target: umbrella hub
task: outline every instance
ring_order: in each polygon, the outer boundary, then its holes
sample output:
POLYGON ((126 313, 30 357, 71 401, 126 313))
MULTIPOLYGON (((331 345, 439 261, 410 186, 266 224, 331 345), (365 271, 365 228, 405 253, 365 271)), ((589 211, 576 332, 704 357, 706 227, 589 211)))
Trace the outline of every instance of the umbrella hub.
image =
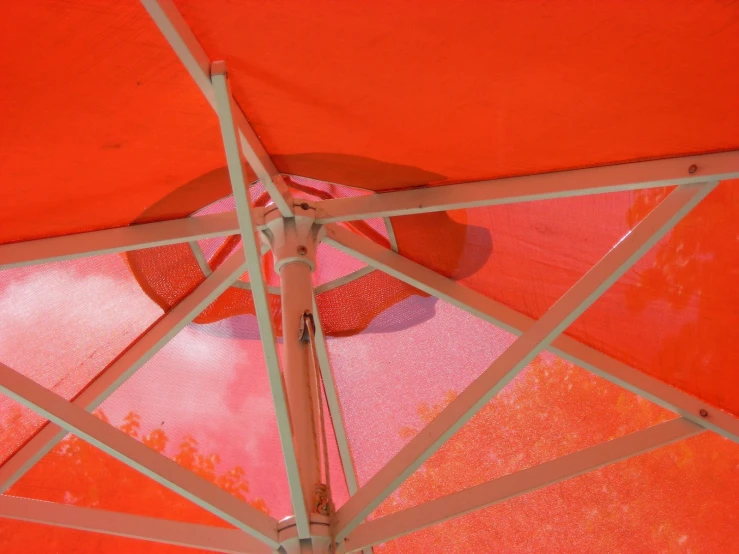
POLYGON ((299 539, 297 529, 295 518, 294 516, 290 516, 283 519, 278 523, 278 539, 285 554, 327 554, 331 551, 330 547, 332 539, 330 531, 330 518, 319 514, 311 514, 310 519, 310 538, 306 539, 299 539))
POLYGON ((265 218, 266 229, 262 231, 262 241, 272 252, 275 271, 279 274, 285 264, 298 263, 307 264, 311 272, 316 269, 316 249, 322 233, 322 226, 315 224, 315 210, 306 203, 295 206, 295 217, 283 218, 276 209, 266 213, 265 218))

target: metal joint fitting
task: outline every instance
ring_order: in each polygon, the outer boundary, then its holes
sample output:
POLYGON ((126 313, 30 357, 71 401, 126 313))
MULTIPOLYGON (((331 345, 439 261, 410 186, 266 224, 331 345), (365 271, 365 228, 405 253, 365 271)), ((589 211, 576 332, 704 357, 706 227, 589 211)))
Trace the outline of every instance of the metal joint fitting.
POLYGON ((275 271, 279 273, 283 266, 290 263, 303 263, 309 266, 311 271, 315 271, 316 263, 315 259, 317 245, 324 231, 322 226, 314 223, 315 210, 306 203, 295 206, 295 217, 285 218, 280 215, 279 211, 274 210, 264 215, 266 228, 262 233, 262 239, 270 248, 273 254, 275 271))

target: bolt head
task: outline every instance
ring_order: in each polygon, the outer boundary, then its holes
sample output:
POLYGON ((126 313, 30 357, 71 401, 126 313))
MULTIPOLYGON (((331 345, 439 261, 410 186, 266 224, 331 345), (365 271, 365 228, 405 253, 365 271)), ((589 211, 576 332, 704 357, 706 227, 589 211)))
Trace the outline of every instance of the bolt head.
POLYGON ((690 174, 694 174, 697 170, 697 165, 693 164, 688 169, 688 170, 690 174))
POLYGON ((304 202, 300 204, 300 208, 303 210, 308 210, 310 207, 308 203, 306 202, 304 202))
POLYGON ((298 254, 302 256, 305 256, 307 253, 307 249, 306 247, 301 245, 297 249, 298 254))
POLYGON ((699 412, 699 415, 704 418, 708 417, 708 413, 707 410, 703 409, 702 408, 699 412))

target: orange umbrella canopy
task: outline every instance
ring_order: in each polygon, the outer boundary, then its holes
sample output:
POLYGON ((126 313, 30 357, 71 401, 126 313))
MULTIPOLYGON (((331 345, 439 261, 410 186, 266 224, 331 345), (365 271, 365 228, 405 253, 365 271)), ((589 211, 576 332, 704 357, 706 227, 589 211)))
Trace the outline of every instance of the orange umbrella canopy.
MULTIPOLYGON (((146 0, 176 11, 210 60, 225 60, 234 101, 248 120, 296 202, 316 203, 486 180, 492 192, 498 179, 739 150, 739 4, 727 2, 400 2, 146 0)), ((16 267, 5 252, 36 248, 43 239, 236 211, 218 116, 145 7, 137 2, 74 1, 59 3, 19 2, 0 7, 0 362, 68 400, 77 398, 243 247, 237 231, 196 240, 16 267)), ((739 180, 723 181, 565 330, 565 337, 610 363, 696 399, 709 423, 731 422, 727 433, 709 432, 375 546, 374 552, 733 552, 739 542, 739 446, 730 434, 739 430, 739 180)), ((365 484, 514 342, 514 334, 323 243, 312 278, 343 422, 326 417, 331 489, 336 509, 365 484)), ((294 513, 260 334, 250 276, 244 273, 97 407, 96 416, 275 519, 294 513)), ((660 186, 339 222, 348 231, 535 321, 676 188, 669 179, 660 186)), ((581 368, 556 349, 542 353, 370 514, 370 522, 682 416, 581 368)), ((20 473, 14 464, 49 422, 23 405, 0 395, 0 503, 12 496, 220 527, 230 525, 71 434, 20 473)), ((193 549, 0 518, 0 545, 4 552, 185 552, 193 549)), ((262 263, 272 323, 282 349, 280 278, 268 254, 262 263)), ((247 166, 249 193, 255 208, 271 209, 269 190, 247 166)))

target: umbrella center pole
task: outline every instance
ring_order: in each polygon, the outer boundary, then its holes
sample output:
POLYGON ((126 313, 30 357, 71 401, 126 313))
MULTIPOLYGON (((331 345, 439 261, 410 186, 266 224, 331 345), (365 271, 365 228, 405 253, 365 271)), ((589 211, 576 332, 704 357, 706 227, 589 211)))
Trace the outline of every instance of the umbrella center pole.
POLYGON ((262 233, 272 252, 275 269, 280 278, 282 313, 283 360, 283 376, 302 490, 307 512, 313 522, 317 516, 328 516, 331 504, 321 463, 322 426, 318 419, 321 409, 321 398, 317 370, 309 338, 313 330, 306 329, 306 325, 312 325, 313 295, 312 273, 316 266, 316 251, 321 227, 313 223, 313 210, 302 210, 296 205, 296 217, 283 218, 274 211, 272 218, 266 217, 267 229, 262 233))

